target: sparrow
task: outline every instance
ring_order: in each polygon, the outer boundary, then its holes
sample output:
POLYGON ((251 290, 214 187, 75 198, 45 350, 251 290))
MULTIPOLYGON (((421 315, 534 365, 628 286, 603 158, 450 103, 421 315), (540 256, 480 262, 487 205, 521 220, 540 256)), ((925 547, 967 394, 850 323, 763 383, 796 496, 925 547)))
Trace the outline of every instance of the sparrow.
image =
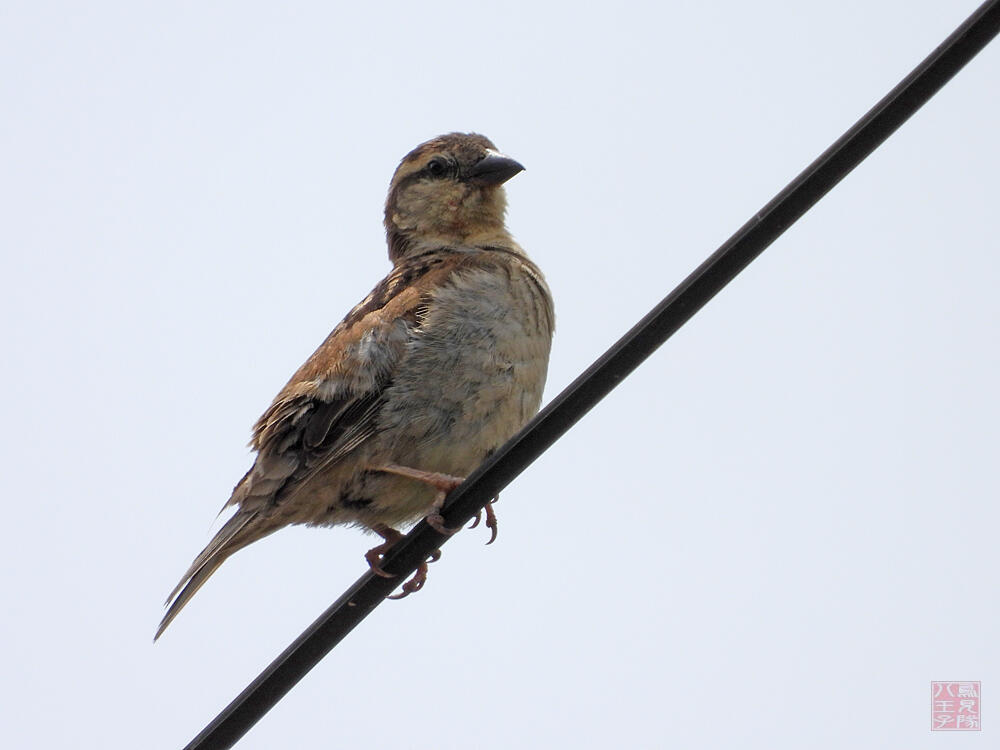
MULTIPOLYGON (((224 508, 236 509, 195 560, 166 601, 167 609, 153 640, 157 639, 208 578, 235 552, 287 525, 353 526, 381 536, 384 542, 364 555, 375 573, 388 576, 378 563, 402 534, 398 529, 424 518, 442 533, 451 533, 438 512, 446 494, 538 413, 546 376, 554 326, 553 298, 541 272, 507 230, 505 182, 525 168, 480 134, 450 133, 421 144, 403 158, 391 179, 384 219, 391 271, 335 328, 281 390, 253 428, 250 446, 256 453, 254 464, 237 484, 224 508)), ((422 588, 428 571, 424 562, 396 599, 422 588)), ((496 537, 496 516, 487 505, 487 524, 496 537)))

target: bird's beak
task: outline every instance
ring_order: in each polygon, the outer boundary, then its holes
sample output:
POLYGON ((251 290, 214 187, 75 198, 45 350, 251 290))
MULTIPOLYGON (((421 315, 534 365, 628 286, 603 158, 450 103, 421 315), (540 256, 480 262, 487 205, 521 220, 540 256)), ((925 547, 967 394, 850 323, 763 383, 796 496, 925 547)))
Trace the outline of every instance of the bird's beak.
POLYGON ((496 152, 490 152, 468 170, 467 179, 472 183, 483 186, 496 186, 502 184, 525 169, 523 165, 511 158, 496 152))

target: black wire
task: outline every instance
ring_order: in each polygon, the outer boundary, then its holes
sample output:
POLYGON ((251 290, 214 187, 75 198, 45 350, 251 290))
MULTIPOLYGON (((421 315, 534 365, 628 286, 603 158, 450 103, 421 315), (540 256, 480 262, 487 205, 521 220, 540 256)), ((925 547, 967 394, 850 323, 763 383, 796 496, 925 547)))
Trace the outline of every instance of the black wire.
MULTIPOLYGON (((632 329, 547 406, 537 417, 449 495, 443 515, 450 526, 461 526, 471 518, 582 417, 799 218, 883 142, 1000 32, 1000 0, 988 0, 895 88, 714 253, 632 329)), ((435 549, 447 540, 422 521, 392 550, 383 567, 399 577, 388 579, 366 572, 227 707, 184 750, 215 750, 232 746, 435 549)))

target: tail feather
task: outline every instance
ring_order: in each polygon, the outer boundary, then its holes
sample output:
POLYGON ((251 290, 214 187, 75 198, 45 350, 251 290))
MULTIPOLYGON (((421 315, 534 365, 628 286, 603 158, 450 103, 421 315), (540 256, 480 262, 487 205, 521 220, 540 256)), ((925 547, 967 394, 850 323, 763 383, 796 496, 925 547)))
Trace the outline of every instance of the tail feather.
POLYGON ((167 598, 165 604, 168 608, 154 636, 155 642, 180 611, 222 563, 238 550, 276 530, 277 526, 269 524, 256 512, 238 512, 226 522, 205 548, 195 559, 190 567, 167 598))

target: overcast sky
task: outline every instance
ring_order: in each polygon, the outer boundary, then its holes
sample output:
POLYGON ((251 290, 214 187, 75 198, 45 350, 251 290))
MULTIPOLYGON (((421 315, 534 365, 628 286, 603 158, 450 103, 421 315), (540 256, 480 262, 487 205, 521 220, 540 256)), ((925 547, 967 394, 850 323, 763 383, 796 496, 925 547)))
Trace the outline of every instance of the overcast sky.
MULTIPOLYGON (((476 3, 61 3, 6 0, 0 13, 0 203, 4 504, 1 730, 8 748, 181 748, 362 572, 372 539, 352 530, 286 529, 227 561, 154 647, 163 599, 210 536, 214 516, 247 466, 249 428, 291 373, 388 269, 381 220, 385 189, 398 160, 421 140, 456 129, 483 132, 528 168, 509 183, 510 228, 549 277, 559 317, 545 400, 553 397, 932 50, 977 6, 976 0, 690 1, 638 4, 476 3)), ((499 541, 487 549, 482 529, 453 538, 421 594, 382 606, 247 735, 239 748, 904 748, 997 747, 1000 713, 997 499, 1000 139, 1000 45, 994 44, 501 496, 499 541), (982 680, 984 731, 957 740, 931 732, 931 680, 982 680)))

